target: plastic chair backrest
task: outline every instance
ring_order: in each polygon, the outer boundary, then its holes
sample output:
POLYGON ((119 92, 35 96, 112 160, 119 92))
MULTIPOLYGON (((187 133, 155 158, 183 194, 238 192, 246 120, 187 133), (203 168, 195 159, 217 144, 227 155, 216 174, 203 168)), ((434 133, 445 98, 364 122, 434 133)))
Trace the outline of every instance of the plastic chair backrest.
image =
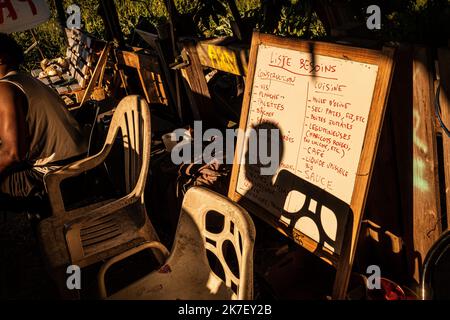
POLYGON ((446 299, 450 299, 450 230, 447 230, 435 243, 429 251, 424 261, 423 270, 421 281, 421 295, 423 300, 433 299, 437 300, 446 299))
POLYGON ((224 280, 225 284, 233 292, 232 299, 253 299, 253 249, 255 238, 255 228, 252 220, 247 211, 229 199, 210 190, 200 187, 193 187, 188 190, 184 198, 177 230, 173 252, 174 257, 182 250, 192 250, 198 259, 197 263, 209 264, 207 260, 207 250, 216 256, 223 269, 225 279, 220 279, 218 275, 213 273, 217 281, 224 280), (214 215, 223 217, 223 228, 219 230, 212 230, 206 223, 214 215), (228 264, 226 257, 231 248, 234 248, 238 266, 238 271, 228 264))
POLYGON ((151 146, 151 129, 150 112, 147 102, 139 96, 134 95, 128 96, 121 100, 114 113, 102 152, 109 153, 120 129, 122 134, 124 154, 125 192, 142 198, 149 167, 151 146))
POLYGON ((283 186, 283 191, 277 192, 277 198, 282 201, 281 205, 283 209, 280 219, 283 223, 288 225, 288 234, 295 234, 293 230, 297 230, 303 233, 321 245, 316 247, 314 254, 330 259, 332 255, 339 255, 341 254, 345 236, 349 232, 348 227, 352 225, 352 215, 348 204, 321 188, 293 174, 289 171, 282 169, 278 174, 275 186, 283 186), (290 201, 292 206, 288 205, 290 201))

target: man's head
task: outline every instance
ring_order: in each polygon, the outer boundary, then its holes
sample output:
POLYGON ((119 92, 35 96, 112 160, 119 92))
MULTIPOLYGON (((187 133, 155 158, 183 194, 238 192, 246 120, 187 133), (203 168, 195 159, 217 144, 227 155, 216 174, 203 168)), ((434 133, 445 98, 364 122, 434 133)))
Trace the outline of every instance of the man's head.
POLYGON ((16 42, 13 38, 5 34, 0 33, 0 67, 11 69, 15 69, 23 62, 24 58, 24 54, 22 48, 16 42))

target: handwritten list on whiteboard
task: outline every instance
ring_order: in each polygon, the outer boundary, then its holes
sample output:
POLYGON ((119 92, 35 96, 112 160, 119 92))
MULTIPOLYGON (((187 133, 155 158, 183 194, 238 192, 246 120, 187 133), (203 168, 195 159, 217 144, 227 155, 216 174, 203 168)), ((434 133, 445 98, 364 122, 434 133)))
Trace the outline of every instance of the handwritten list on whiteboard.
MULTIPOLYGON (((379 66, 320 55, 313 56, 309 53, 268 46, 261 44, 258 51, 247 123, 247 128, 252 128, 263 122, 270 122, 280 129, 280 133, 283 143, 283 151, 278 170, 286 170, 323 189, 350 205, 363 142, 379 66)), ((271 177, 261 176, 254 172, 248 172, 252 167, 240 166, 236 191, 275 214, 279 213, 278 201, 263 202, 268 198, 276 198, 277 194, 264 194, 267 183, 276 181, 277 174, 271 177)), ((298 200, 288 198, 282 205, 289 211, 289 207, 298 207, 298 200)), ((247 153, 247 141, 245 141, 242 157, 247 153)))

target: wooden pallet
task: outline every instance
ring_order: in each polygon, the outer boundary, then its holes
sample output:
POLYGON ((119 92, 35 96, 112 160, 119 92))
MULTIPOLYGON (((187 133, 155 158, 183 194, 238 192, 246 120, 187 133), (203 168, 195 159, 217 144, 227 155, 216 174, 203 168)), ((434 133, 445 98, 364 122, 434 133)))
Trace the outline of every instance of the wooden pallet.
POLYGON ((107 43, 86 34, 76 29, 66 29, 68 41, 68 47, 66 51, 66 59, 69 63, 68 71, 60 76, 59 75, 40 78, 41 69, 32 70, 31 74, 36 77, 45 84, 50 86, 57 91, 59 95, 75 95, 77 103, 81 101, 88 86, 92 79, 99 60, 101 59, 101 55, 106 47, 107 43))

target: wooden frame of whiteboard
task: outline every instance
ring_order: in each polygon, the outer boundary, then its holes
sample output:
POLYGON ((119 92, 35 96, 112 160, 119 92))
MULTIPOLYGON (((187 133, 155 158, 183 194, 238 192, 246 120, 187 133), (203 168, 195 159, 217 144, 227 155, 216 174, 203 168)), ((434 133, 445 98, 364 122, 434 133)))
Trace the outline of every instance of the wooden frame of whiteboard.
MULTIPOLYGON (((313 45, 315 54, 364 63, 378 65, 378 71, 363 144, 350 206, 353 213, 353 224, 344 236, 344 241, 340 256, 324 260, 336 267, 337 271, 332 293, 333 299, 344 299, 346 293, 354 257, 362 216, 367 194, 386 106, 393 72, 393 66, 394 48, 385 48, 381 51, 351 47, 329 43, 300 40, 295 40, 254 32, 252 40, 247 78, 242 108, 239 128, 245 130, 247 126, 248 115, 250 104, 258 49, 260 44, 310 53, 310 46, 313 45), (350 245, 346 245, 351 238, 350 245)), ((289 236, 276 222, 272 215, 263 208, 241 195, 236 190, 240 165, 236 165, 239 161, 237 152, 234 159, 228 196, 233 200, 238 202, 254 214, 273 226, 283 234, 289 236)), ((317 247, 317 242, 302 234, 302 246, 311 251, 317 247)), ((237 151, 242 147, 245 140, 245 136, 238 136, 237 151)))

